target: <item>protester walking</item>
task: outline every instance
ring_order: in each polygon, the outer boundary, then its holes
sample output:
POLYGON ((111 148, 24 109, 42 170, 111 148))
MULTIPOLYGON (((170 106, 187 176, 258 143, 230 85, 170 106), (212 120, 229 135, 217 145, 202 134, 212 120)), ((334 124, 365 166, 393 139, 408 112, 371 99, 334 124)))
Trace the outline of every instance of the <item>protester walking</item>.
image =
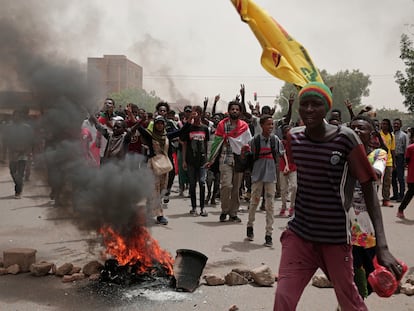
POLYGON ((392 182, 393 196, 389 199, 401 202, 405 192, 405 152, 409 144, 409 139, 407 134, 401 130, 402 124, 401 119, 397 118, 393 120, 393 126, 395 141, 395 162, 394 169, 392 172, 392 182))
POLYGON ((407 181, 408 189, 404 196, 400 205, 398 209, 397 216, 399 218, 405 219, 404 211, 412 199, 414 195, 414 136, 410 136, 410 144, 407 149, 405 153, 405 160, 407 164, 407 181))
POLYGON ((26 122, 27 114, 19 110, 14 110, 12 121, 5 129, 4 138, 6 147, 8 151, 9 167, 11 176, 12 176, 14 184, 14 196, 16 199, 20 199, 23 191, 24 175, 29 155, 32 151, 34 136, 32 127, 26 122))
POLYGON ((305 126, 292 129, 288 135, 287 149, 291 149, 298 174, 298 188, 295 205, 295 213, 281 237, 282 251, 279 267, 278 280, 274 306, 274 311, 291 311, 295 310, 304 289, 318 268, 328 275, 333 285, 339 304, 343 310, 368 310, 354 283, 353 276, 352 248, 349 238, 349 222, 348 213, 354 188, 354 182, 356 178, 360 183, 370 217, 375 230, 377 256, 379 263, 394 273, 399 278, 403 269, 389 251, 386 241, 379 202, 373 184, 376 179, 376 175, 367 158, 364 148, 355 132, 346 127, 327 124, 325 118, 332 105, 332 94, 327 86, 318 82, 311 82, 303 87, 299 93, 299 114, 305 126))
POLYGON ((193 106, 192 110, 193 116, 193 121, 188 131, 181 138, 183 145, 183 169, 186 170, 189 178, 189 192, 191 203, 191 207, 190 214, 197 215, 196 208, 196 184, 198 183, 199 186, 200 216, 206 216, 208 215, 204 207, 205 205, 205 193, 206 171, 205 165, 207 158, 207 143, 209 139, 209 130, 207 126, 201 123, 202 111, 202 106, 193 106))
POLYGON ((269 247, 273 245, 272 238, 274 215, 274 206, 273 202, 276 188, 275 189, 277 157, 282 156, 287 164, 284 169, 284 173, 288 173, 289 168, 287 159, 283 145, 276 135, 272 133, 274 128, 272 116, 268 115, 264 115, 260 117, 261 134, 256 135, 249 143, 246 147, 247 151, 251 151, 250 155, 253 165, 251 176, 252 184, 252 191, 249 209, 249 214, 247 226, 247 239, 253 242, 254 236, 254 231, 253 227, 256 211, 264 188, 264 203, 266 215, 265 238, 265 246, 269 247))
POLYGON ((212 145, 208 164, 206 164, 207 168, 211 167, 217 157, 219 157, 220 182, 221 184, 220 193, 221 207, 222 211, 219 220, 224 223, 229 215, 229 221, 236 222, 241 222, 241 220, 237 215, 240 203, 239 193, 239 189, 242 181, 244 168, 240 159, 241 150, 242 146, 248 143, 252 137, 248 125, 245 121, 240 120, 242 106, 239 101, 235 100, 228 103, 228 117, 219 122, 212 145))

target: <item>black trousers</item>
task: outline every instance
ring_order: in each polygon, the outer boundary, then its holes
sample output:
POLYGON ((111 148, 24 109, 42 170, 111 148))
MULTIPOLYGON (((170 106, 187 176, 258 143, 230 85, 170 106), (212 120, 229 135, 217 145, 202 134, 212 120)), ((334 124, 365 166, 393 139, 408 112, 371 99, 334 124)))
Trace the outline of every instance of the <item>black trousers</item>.
POLYGON ((23 182, 26 165, 27 161, 25 160, 19 160, 15 161, 10 161, 9 164, 10 173, 14 182, 15 186, 15 194, 21 194, 21 193, 23 189, 23 182))

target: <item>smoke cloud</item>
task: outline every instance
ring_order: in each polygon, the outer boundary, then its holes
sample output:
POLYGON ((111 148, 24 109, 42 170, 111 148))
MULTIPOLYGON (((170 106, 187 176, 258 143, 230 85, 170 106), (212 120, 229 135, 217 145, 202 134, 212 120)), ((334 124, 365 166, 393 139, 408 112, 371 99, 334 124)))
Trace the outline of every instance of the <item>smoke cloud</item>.
MULTIPOLYGON (((72 206, 77 216, 75 223, 80 229, 97 230, 103 225, 110 225, 119 231, 125 231, 133 220, 144 224, 147 216, 147 207, 138 208, 136 203, 143 202, 152 191, 153 179, 142 158, 129 156, 125 161, 106 165, 99 169, 88 167, 80 147, 80 127, 88 111, 96 111, 96 103, 100 101, 97 95, 101 93, 87 85, 85 65, 70 59, 53 49, 58 35, 52 31, 53 27, 46 22, 67 5, 63 2, 58 4, 54 1, 27 1, 23 2, 1 1, 0 24, 0 70, 0 91, 16 91, 29 92, 32 104, 41 111, 41 115, 33 125, 37 136, 44 132, 45 148, 40 158, 45 165, 46 178, 62 195, 59 203, 72 206), (141 216, 141 220, 137 220, 137 216, 141 216)), ((15 96, 2 96, 0 107, 8 107, 15 96)), ((21 103, 13 102, 13 109, 19 109, 21 103)), ((55 210, 59 213, 64 211, 61 205, 55 210)))

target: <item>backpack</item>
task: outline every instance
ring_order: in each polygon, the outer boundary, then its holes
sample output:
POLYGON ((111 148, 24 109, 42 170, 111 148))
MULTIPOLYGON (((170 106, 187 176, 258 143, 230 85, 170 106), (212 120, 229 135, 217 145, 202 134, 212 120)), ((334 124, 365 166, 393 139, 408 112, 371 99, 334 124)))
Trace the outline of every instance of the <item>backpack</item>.
POLYGON ((260 154, 260 135, 256 135, 254 138, 253 149, 252 147, 251 153, 247 158, 247 163, 246 168, 251 171, 252 171, 253 167, 255 161, 258 160, 260 155, 266 155, 270 153, 271 153, 276 164, 277 160, 277 154, 275 149, 276 147, 276 137, 273 135, 270 136, 270 147, 271 151, 268 153, 264 153, 260 154))

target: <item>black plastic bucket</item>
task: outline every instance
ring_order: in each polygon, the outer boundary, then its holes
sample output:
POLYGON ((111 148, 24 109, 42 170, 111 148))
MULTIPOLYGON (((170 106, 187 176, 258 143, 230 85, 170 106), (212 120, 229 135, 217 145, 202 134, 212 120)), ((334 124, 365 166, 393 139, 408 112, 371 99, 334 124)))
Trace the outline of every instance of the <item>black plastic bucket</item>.
POLYGON ((208 259, 209 258, 200 252, 188 249, 179 249, 175 252, 177 253, 175 260, 174 267, 174 275, 176 282, 176 290, 179 291, 193 292, 198 286, 201 275, 208 259))

